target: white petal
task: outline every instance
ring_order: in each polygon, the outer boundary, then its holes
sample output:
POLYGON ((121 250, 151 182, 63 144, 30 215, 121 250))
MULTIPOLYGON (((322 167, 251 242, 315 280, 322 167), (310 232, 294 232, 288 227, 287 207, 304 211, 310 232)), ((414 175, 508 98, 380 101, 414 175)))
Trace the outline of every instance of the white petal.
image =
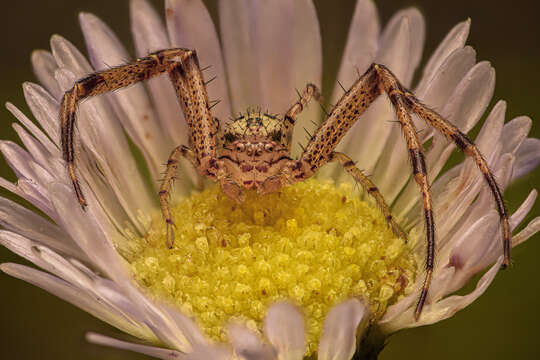
POLYGON ((58 117, 59 111, 59 105, 58 100, 51 96, 47 91, 37 84, 27 82, 23 84, 23 88, 26 101, 34 116, 46 132, 56 145, 59 145, 60 141, 60 136, 59 129, 60 129, 58 117))
POLYGON ((521 222, 529 212, 534 204, 537 197, 537 192, 534 188, 529 194, 524 202, 520 206, 511 216, 509 220, 510 227, 513 231, 521 222))
POLYGON ((362 320, 366 321, 368 310, 358 299, 350 299, 332 308, 326 318, 323 327, 320 343, 318 349, 318 360, 350 360, 356 351, 357 330, 362 320))
MULTIPOLYGON (((250 2, 245 1, 220 1, 220 16, 227 67, 235 111, 242 111, 251 106, 260 106, 263 111, 283 113, 297 100, 295 89, 302 91, 309 81, 320 87, 322 72, 322 54, 320 32, 315 10, 311 0, 288 1, 280 0, 269 2, 250 2)), ((308 131, 315 129, 311 122, 319 119, 319 106, 314 104, 298 117, 293 137, 293 155, 299 152, 298 142, 305 138, 304 126, 308 131)))
MULTIPOLYGON (((160 173, 161 165, 168 156, 171 146, 170 140, 160 127, 143 84, 134 84, 127 88, 109 93, 107 96, 124 127, 131 138, 139 147, 145 156, 151 175, 160 173)), ((92 64, 98 70, 106 69, 129 62, 129 55, 116 36, 107 25, 94 15, 82 12, 79 17, 82 30, 86 41, 92 64)))
POLYGON ((210 100, 222 100, 219 104, 212 109, 215 116, 222 121, 225 121, 231 114, 229 95, 227 89, 227 81, 221 48, 215 27, 209 14, 206 8, 201 0, 166 0, 165 4, 166 10, 166 17, 167 27, 171 44, 174 47, 182 47, 196 50, 198 55, 200 64, 202 68, 212 65, 213 66, 204 72, 204 76, 207 81, 217 75, 218 78, 207 87, 210 100))
POLYGON ((264 322, 265 328, 265 335, 277 351, 279 360, 302 360, 306 348, 304 322, 302 315, 296 307, 287 303, 278 303, 273 305, 268 311, 264 322))
POLYGON ((39 81, 47 90, 50 93, 56 98, 58 99, 63 95, 54 77, 54 73, 58 66, 54 58, 50 52, 42 50, 36 50, 32 53, 31 60, 34 72, 39 81))
MULTIPOLYGON (((378 39, 380 28, 377 10, 372 0, 359 0, 357 2, 349 30, 345 48, 338 74, 337 79, 346 88, 350 87, 354 79, 358 78, 358 72, 363 73, 375 59, 378 47, 378 39)), ((336 83, 330 103, 335 104, 343 94, 341 87, 336 83)))
MULTIPOLYGON (((387 96, 383 94, 374 102, 346 134, 336 149, 345 153, 358 163, 361 168, 370 173, 380 156, 392 129, 392 124, 387 121, 395 119, 395 113, 387 96)), ((390 21, 383 34, 380 43, 380 48, 375 61, 386 65, 400 80, 409 76, 409 69, 411 65, 411 39, 410 22, 408 17, 395 15, 390 21)), ((342 172, 340 178, 346 175, 342 172)))
POLYGON ((512 246, 516 246, 522 243, 538 232, 540 231, 540 217, 536 217, 529 223, 527 225, 522 231, 512 237, 512 246))
POLYGON ((184 360, 203 360, 210 359, 221 360, 232 359, 232 354, 227 349, 216 347, 205 347, 191 353, 186 353, 179 351, 169 349, 134 343, 123 341, 95 333, 87 333, 86 340, 92 343, 131 351, 166 360, 173 360, 177 359, 184 360))
POLYGON ((263 344, 258 334, 255 333, 244 326, 239 324, 231 324, 227 326, 227 336, 233 347, 235 354, 240 357, 247 360, 274 360, 276 356, 275 350, 270 346, 263 344))
POLYGON ((540 162, 540 140, 535 138, 527 138, 520 146, 516 153, 516 162, 513 177, 513 179, 516 179, 527 174, 537 167, 540 162))
POLYGON ((505 124, 502 136, 502 148, 501 153, 515 153, 516 151, 521 145, 526 138, 530 131, 532 126, 532 121, 529 117, 525 116, 521 116, 516 118, 515 118, 505 124))
POLYGON ((439 45, 428 61, 428 62, 424 68, 422 78, 417 88, 418 93, 422 91, 432 79, 439 70, 439 68, 451 53, 463 47, 467 39, 469 33, 471 21, 468 18, 466 21, 459 23, 448 33, 443 41, 439 45))
POLYGON ((11 103, 6 103, 6 108, 34 135, 47 150, 51 154, 59 157, 59 150, 57 145, 53 144, 49 138, 27 117, 16 107, 11 103))
POLYGON ((407 311, 400 313, 397 317, 390 319, 383 319, 378 323, 382 331, 388 334, 392 333, 404 328, 408 328, 432 324, 448 318, 452 316, 460 310, 466 307, 482 295, 492 282, 502 263, 502 257, 500 257, 496 263, 482 277, 478 282, 474 291, 467 295, 463 296, 453 295, 433 304, 426 305, 419 320, 416 322, 413 315, 414 311, 414 307, 410 307, 407 311))
POLYGON ((86 333, 86 340, 91 343, 135 352, 161 359, 171 360, 176 359, 182 359, 184 358, 181 352, 169 349, 127 342, 116 339, 95 333, 86 333))
POLYGON ((80 308, 98 318, 125 332, 144 339, 156 341, 157 340, 147 328, 142 324, 135 324, 129 319, 124 318, 121 314, 117 313, 100 302, 100 300, 60 279, 32 268, 17 264, 6 263, 0 265, 0 269, 9 275, 23 280, 43 289, 80 308))
POLYGON ((49 171, 51 170, 49 166, 48 158, 50 155, 43 145, 40 143, 33 137, 21 126, 17 123, 13 123, 12 126, 15 131, 18 135, 24 146, 35 160, 38 164, 49 171))
MULTIPOLYGON (((169 39, 161 19, 149 3, 145 0, 132 0, 130 9, 131 11, 131 26, 138 57, 143 57, 154 51, 165 49, 170 47, 169 39)), ((187 126, 179 105, 178 100, 171 81, 165 73, 164 75, 148 81, 148 86, 152 95, 152 99, 163 126, 174 140, 178 144, 187 144, 187 126)))
POLYGON ((67 255, 76 257, 85 261, 87 258, 80 249, 72 241, 65 232, 60 229, 57 225, 53 224, 31 211, 5 198, 0 198, 0 223, 2 227, 47 246, 67 255))

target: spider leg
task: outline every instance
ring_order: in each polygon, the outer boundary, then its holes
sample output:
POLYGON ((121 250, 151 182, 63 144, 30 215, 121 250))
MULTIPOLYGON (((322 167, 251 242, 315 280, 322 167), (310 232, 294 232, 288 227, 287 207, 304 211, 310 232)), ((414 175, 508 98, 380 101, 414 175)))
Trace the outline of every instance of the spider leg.
POLYGON ((351 158, 342 153, 335 152, 331 154, 330 161, 335 161, 340 163, 345 169, 363 188, 369 195, 373 197, 380 208, 388 224, 396 236, 401 238, 407 240, 406 234, 392 217, 389 206, 386 203, 382 195, 374 183, 359 169, 355 165, 351 158))
POLYGON ((385 90, 394 106, 406 140, 412 162, 414 177, 420 188, 423 196, 427 246, 426 261, 426 275, 424 283, 415 311, 415 318, 418 319, 426 300, 433 273, 435 244, 431 194, 427 176, 423 150, 413 123, 408 111, 405 100, 396 90, 401 88, 396 78, 383 66, 373 63, 368 69, 341 98, 309 142, 296 167, 295 179, 303 179, 312 175, 318 169, 332 159, 333 152, 340 140, 372 102, 385 90))
POLYGON ((473 159, 476 165, 482 173, 490 189, 497 206, 497 209, 501 219, 503 234, 503 246, 504 258, 503 267, 507 267, 510 263, 511 235, 507 210, 503 199, 502 192, 495 179, 484 158, 475 144, 462 132, 457 127, 446 120, 437 113, 423 104, 410 92, 404 90, 404 94, 408 107, 429 124, 438 130, 457 145, 465 154, 473 159))
POLYGON ((199 159, 204 160, 199 163, 199 171, 202 173, 212 167, 211 160, 215 153, 215 138, 212 134, 213 122, 209 109, 208 98, 195 51, 184 49, 170 49, 156 52, 127 64, 91 74, 75 82, 74 86, 64 94, 61 106, 61 134, 62 150, 79 203, 84 209, 87 204, 79 183, 76 171, 74 151, 74 126, 76 115, 77 105, 83 99, 119 89, 150 78, 162 73, 168 72, 176 88, 190 131, 189 140, 194 152, 199 159))
POLYGON ((309 83, 306 87, 303 93, 299 96, 299 100, 289 108, 284 117, 281 140, 282 145, 287 145, 289 151, 290 151, 292 135, 296 118, 303 110, 312 98, 315 98, 315 100, 320 101, 321 95, 319 90, 315 84, 309 83))
POLYGON ((402 87, 395 76, 384 66, 375 64, 374 66, 379 75, 379 82, 391 101, 394 107, 406 141, 412 163, 414 178, 421 190, 424 204, 424 213, 426 232, 427 249, 425 266, 426 270, 426 274, 425 279, 421 293, 415 309, 415 319, 418 320, 426 300, 433 273, 435 252, 435 233, 430 186, 427 176, 427 172, 423 148, 418 136, 417 132, 408 110, 407 103, 402 91, 402 87))
POLYGON ((175 148, 171 153, 167 162, 167 167, 159 192, 160 205, 163 217, 166 223, 166 236, 167 234, 166 243, 168 248, 172 248, 174 241, 174 222, 171 215, 169 207, 169 200, 171 188, 177 170, 180 157, 183 157, 187 159, 197 168, 198 162, 196 155, 192 150, 185 146, 182 145, 175 148))

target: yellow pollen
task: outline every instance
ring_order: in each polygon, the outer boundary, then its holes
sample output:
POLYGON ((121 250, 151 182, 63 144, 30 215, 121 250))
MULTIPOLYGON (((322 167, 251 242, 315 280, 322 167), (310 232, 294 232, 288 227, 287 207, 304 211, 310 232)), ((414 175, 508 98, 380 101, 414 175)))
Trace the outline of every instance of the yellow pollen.
POLYGON ((403 240, 395 237, 375 205, 359 199, 351 184, 336 186, 330 182, 311 180, 283 188, 280 193, 263 196, 247 191, 245 203, 238 204, 227 198, 216 185, 182 200, 171 210, 176 224, 176 237, 173 250, 166 247, 164 221, 156 214, 145 238, 131 239, 129 250, 122 253, 130 264, 137 280, 155 296, 174 304, 183 311, 192 315, 210 338, 219 341, 227 340, 222 328, 231 320, 240 320, 260 329, 268 306, 279 300, 287 300, 298 305, 305 315, 308 348, 306 355, 312 355, 316 350, 325 317, 331 307, 350 297, 361 297, 370 307, 374 318, 382 317, 387 307, 413 290, 416 267, 414 256, 403 240))

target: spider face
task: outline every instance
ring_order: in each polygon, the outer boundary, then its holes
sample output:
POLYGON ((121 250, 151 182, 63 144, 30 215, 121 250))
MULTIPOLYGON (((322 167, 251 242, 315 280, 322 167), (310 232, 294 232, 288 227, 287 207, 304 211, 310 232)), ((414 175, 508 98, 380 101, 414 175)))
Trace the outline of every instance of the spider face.
POLYGON ((272 115, 249 111, 244 115, 240 116, 225 129, 223 145, 219 158, 222 162, 225 172, 229 177, 228 182, 246 189, 256 189, 261 191, 266 180, 279 174, 283 166, 290 159, 288 148, 281 143, 282 135, 281 128, 282 120, 272 115))

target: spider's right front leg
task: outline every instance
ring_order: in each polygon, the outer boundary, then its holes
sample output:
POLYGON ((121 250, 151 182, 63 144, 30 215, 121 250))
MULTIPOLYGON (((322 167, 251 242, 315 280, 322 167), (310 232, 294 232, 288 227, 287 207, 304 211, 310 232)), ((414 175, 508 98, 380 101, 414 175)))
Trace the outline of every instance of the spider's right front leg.
POLYGON ((116 90, 150 78, 165 72, 168 73, 177 91, 181 106, 189 128, 189 141, 195 155, 199 161, 198 169, 201 174, 208 176, 212 176, 213 169, 210 160, 215 156, 215 145, 214 122, 210 113, 208 97, 195 51, 184 49, 169 49, 153 53, 132 63, 94 73, 76 82, 71 90, 67 91, 63 97, 61 107, 61 138, 63 154, 79 203, 84 209, 87 203, 80 187, 76 171, 74 151, 74 125, 77 106, 80 101, 86 98, 116 90))

